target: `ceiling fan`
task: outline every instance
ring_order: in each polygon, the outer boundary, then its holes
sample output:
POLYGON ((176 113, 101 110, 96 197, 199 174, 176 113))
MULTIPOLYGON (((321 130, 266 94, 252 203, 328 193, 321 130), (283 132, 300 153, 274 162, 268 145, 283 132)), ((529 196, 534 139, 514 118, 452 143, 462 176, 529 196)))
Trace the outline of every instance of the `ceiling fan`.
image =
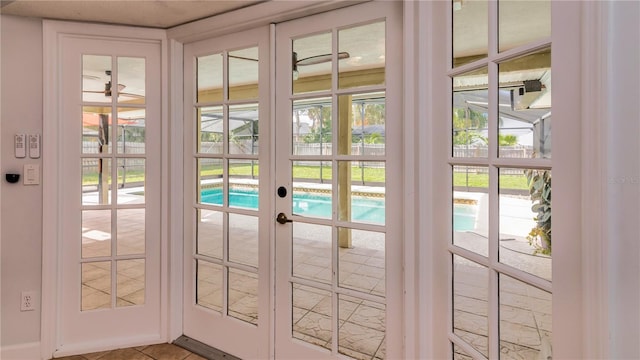
MULTIPOLYGON (((297 52, 292 52, 292 68, 294 80, 297 80, 298 76, 298 66, 303 66, 314 65, 328 62, 332 61, 332 53, 316 55, 300 59, 299 60, 297 52)), ((350 57, 350 54, 347 52, 338 52, 338 60, 346 59, 350 57)), ((256 59, 233 55, 229 55, 230 58, 234 58, 244 60, 255 61, 259 61, 256 59)))
MULTIPOLYGON (((112 97, 112 83, 109 79, 104 85, 104 90, 84 90, 83 93, 91 93, 104 94, 105 97, 112 97)), ((127 86, 123 84, 117 84, 117 91, 118 95, 131 98, 144 99, 145 97, 144 95, 136 94, 132 93, 122 92, 127 86)), ((88 75, 83 75, 83 78, 87 79, 96 80, 100 80, 100 78, 96 76, 88 75)), ((105 74, 110 78, 111 76, 111 70, 105 70, 105 74)))

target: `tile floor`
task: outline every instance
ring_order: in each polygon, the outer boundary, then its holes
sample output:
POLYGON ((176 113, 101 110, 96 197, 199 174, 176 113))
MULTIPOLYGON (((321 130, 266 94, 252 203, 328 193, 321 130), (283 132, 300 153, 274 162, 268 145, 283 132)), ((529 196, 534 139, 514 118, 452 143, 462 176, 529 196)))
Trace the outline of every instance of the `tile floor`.
POLYGON ((207 359, 175 345, 174 344, 160 344, 121 349, 87 354, 56 358, 56 360, 205 360, 207 359))

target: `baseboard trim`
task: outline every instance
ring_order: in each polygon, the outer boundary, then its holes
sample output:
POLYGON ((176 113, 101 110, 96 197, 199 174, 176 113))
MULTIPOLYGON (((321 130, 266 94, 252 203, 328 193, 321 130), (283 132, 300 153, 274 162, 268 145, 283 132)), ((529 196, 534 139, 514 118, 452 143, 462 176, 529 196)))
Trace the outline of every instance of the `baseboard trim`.
POLYGON ((141 346, 152 345, 162 343, 167 343, 166 339, 158 335, 150 335, 146 336, 103 339, 99 341, 70 344, 59 347, 54 353, 54 358, 105 351, 141 346))
POLYGON ((40 342, 32 342, 30 343, 26 343, 8 346, 4 346, 0 348, 0 359, 5 360, 32 360, 41 358, 41 346, 40 342))
POLYGON ((173 343, 174 345, 179 346, 191 352, 201 356, 209 360, 241 360, 241 359, 217 349, 210 346, 206 344, 183 335, 176 339, 173 343))

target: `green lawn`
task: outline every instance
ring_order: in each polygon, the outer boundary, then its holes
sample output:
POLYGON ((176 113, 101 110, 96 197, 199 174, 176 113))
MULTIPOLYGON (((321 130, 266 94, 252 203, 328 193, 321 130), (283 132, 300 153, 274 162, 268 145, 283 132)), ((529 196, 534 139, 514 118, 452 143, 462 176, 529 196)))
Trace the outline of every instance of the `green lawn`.
MULTIPOLYGON (((469 187, 488 188, 489 178, 488 174, 484 174, 456 172, 453 175, 454 186, 459 187, 469 187)), ((524 173, 521 175, 500 175, 500 188, 505 189, 528 190, 527 181, 524 173)))
MULTIPOLYGON (((453 174, 454 186, 459 187, 469 187, 488 188, 488 174, 483 174, 471 173, 467 174, 457 172, 453 174)), ((500 186, 504 189, 509 189, 528 190, 526 179, 524 175, 502 175, 500 178, 500 186)), ((293 169, 293 177, 296 179, 320 179, 320 166, 295 166, 293 169)), ((364 182, 379 182, 381 183, 385 181, 385 168, 364 168, 364 182)), ((230 174, 233 176, 251 176, 251 164, 238 164, 230 166, 230 174)), ((222 167, 215 165, 204 165, 201 169, 202 177, 222 176, 222 167)), ((126 182, 140 182, 144 181, 144 172, 140 170, 126 170, 126 182)), ((97 184, 98 178, 96 173, 85 173, 83 176, 83 185, 97 184)), ((362 168, 355 166, 351 166, 351 173, 352 181, 362 181, 362 168)), ((323 167, 322 175, 322 179, 328 181, 332 179, 331 167, 323 167)), ((259 165, 254 165, 254 174, 256 177, 259 173, 259 165)), ((120 177, 118 182, 123 182, 120 177)))
MULTIPOLYGON (((296 179, 320 179, 320 166, 295 166, 293 169, 293 177, 296 179)), ((364 168, 364 182, 384 182, 385 178, 385 168, 364 168)), ((251 164, 235 164, 229 167, 229 172, 231 176, 251 176, 251 164)), ((201 176, 205 177, 222 176, 222 167, 217 165, 203 165, 201 168, 201 176)), ((126 182, 140 182, 144 181, 144 172, 140 170, 127 170, 126 175, 126 182)), ((85 173, 83 176, 83 185, 88 185, 97 184, 99 176, 95 173, 85 173)), ((351 171, 352 181, 362 181, 363 174, 361 166, 352 166, 351 171)), ((322 168, 322 179, 327 181, 332 179, 331 167, 327 166, 322 168)), ((253 164, 254 176, 258 176, 259 172, 259 166, 253 164)), ((119 178, 119 184, 123 180, 119 178)))

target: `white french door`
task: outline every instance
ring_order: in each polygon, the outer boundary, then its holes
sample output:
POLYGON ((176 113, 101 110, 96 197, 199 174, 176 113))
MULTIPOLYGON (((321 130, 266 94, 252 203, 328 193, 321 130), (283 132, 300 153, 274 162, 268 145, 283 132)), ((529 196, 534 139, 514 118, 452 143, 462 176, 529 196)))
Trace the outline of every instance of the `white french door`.
POLYGON ((402 272, 401 141, 402 117, 400 24, 401 4, 373 2, 279 24, 276 28, 276 75, 275 165, 276 171, 275 218, 275 356, 280 359, 334 358, 344 356, 360 359, 402 358, 402 272))
POLYGON ((226 352, 247 359, 269 357, 270 285, 269 232, 271 217, 269 213, 269 171, 268 167, 269 123, 269 27, 265 27, 185 45, 184 56, 185 78, 185 113, 184 118, 185 140, 184 181, 185 185, 184 302, 184 334, 226 352))
POLYGON ((401 150, 401 4, 376 2, 266 27, 187 44, 184 49, 185 85, 185 179, 184 334, 240 358, 334 358, 340 356, 369 359, 402 356, 402 315, 401 150), (275 98, 274 117, 269 109, 275 98))
POLYGON ((64 37, 60 44, 61 115, 60 120, 60 167, 66 176, 60 184, 61 236, 59 259, 61 275, 58 292, 59 308, 57 351, 61 354, 100 349, 122 344, 142 344, 161 340, 160 247, 160 145, 161 123, 160 96, 160 43, 156 41, 130 41, 75 37, 64 37))

